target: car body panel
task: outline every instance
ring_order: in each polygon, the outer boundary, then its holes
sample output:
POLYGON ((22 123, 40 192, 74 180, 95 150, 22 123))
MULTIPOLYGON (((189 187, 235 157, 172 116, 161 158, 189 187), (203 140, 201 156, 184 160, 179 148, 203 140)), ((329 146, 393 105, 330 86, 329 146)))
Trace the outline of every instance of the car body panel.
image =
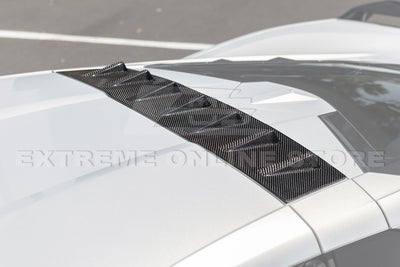
POLYGON ((347 56, 355 55, 354 60, 371 61, 375 62, 396 63, 400 61, 399 53, 400 49, 397 44, 400 40, 398 28, 350 20, 336 19, 328 19, 326 20, 314 21, 288 25, 278 27, 264 30, 253 33, 233 39, 187 57, 188 59, 211 58, 243 57, 275 55, 283 55, 290 58, 290 55, 340 55, 347 56))
POLYGON ((215 242, 202 250, 179 262, 174 266, 178 267, 195 266, 258 266, 288 266, 294 263, 302 261, 302 258, 308 258, 314 254, 319 255, 320 251, 318 244, 310 229, 296 214, 291 208, 285 207, 246 226, 215 242))
POLYGON ((9 266, 28 265, 33 262, 42 266, 120 266, 128 262, 143 266, 169 265, 224 235, 283 206, 280 201, 235 169, 218 160, 214 155, 155 124, 141 115, 112 100, 96 89, 58 74, 42 74, 37 76, 18 76, 0 80, 1 90, 8 100, 3 102, 0 112, 3 116, 0 123, 3 147, 1 154, 1 193, 0 246, 5 254, 0 260, 0 265, 9 266), (28 250, 22 258, 16 254, 28 250), (115 250, 106 252, 112 243, 115 250))
POLYGON ((381 173, 377 173, 369 172, 371 173, 366 173, 356 178, 355 181, 369 193, 377 202, 380 206, 386 217, 391 228, 396 228, 400 226, 400 213, 399 209, 400 201, 400 179, 398 175, 385 174, 381 173))
POLYGON ((333 186, 315 194, 299 200, 290 205, 298 212, 300 216, 306 220, 314 231, 320 242, 323 252, 327 252, 344 245, 361 239, 373 234, 386 230, 388 227, 384 216, 379 207, 369 195, 352 180, 347 180, 333 186))

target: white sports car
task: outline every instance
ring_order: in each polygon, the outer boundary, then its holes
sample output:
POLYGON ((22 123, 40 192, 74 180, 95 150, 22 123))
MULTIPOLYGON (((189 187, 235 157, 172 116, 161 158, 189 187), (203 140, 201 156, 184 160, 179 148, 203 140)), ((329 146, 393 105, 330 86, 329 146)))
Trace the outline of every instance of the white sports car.
POLYGON ((400 265, 400 113, 400 28, 370 22, 374 17, 385 16, 400 17, 400 2, 388 1, 356 7, 339 18, 297 24, 260 31, 223 43, 180 60, 124 64, 116 63, 106 67, 52 71, 0 77, 0 267, 31 267, 214 266, 392 267, 400 265))

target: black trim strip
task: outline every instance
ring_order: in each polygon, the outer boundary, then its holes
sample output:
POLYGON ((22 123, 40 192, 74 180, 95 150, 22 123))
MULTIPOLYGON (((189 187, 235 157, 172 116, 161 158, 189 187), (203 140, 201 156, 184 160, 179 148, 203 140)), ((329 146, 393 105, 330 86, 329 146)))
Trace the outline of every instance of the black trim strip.
POLYGON ((138 112, 191 142, 195 143, 214 153, 250 177, 259 184, 271 192, 283 201, 287 202, 345 178, 343 174, 301 145, 269 126, 242 112, 217 100, 175 82, 159 77, 151 75, 148 71, 138 71, 127 69, 123 63, 117 63, 101 69, 60 72, 62 74, 89 84, 105 92, 113 99, 138 112))

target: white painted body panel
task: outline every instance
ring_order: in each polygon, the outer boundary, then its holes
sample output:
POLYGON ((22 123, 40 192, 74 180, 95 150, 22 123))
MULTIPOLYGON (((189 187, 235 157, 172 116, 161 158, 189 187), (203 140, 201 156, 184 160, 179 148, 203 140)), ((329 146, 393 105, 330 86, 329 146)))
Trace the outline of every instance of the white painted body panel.
POLYGON ((221 239, 175 265, 177 267, 186 267, 219 266, 223 267, 234 266, 268 266, 285 267, 320 254, 320 250, 311 230, 289 207, 285 207, 248 225, 221 239))
MULTIPOLYGON (((226 234, 281 207, 280 203, 258 186, 233 169, 216 162, 215 156, 209 156, 209 164, 174 166, 170 158, 181 154, 170 149, 157 155, 157 168, 145 163, 143 158, 138 160, 137 165, 120 169, 104 169, 93 173, 68 184, 44 191, 38 196, 32 197, 4 212, 0 221, 0 247, 3 252, 0 261, 1 266, 49 266, 164 266, 168 266, 226 234), (19 256, 22 250, 25 257, 19 256)), ((188 145, 180 150, 191 151, 199 151, 199 147, 188 145)))
POLYGON ((301 55, 313 57, 313 55, 341 55, 344 57, 349 56, 349 60, 355 60, 390 63, 400 63, 400 47, 397 45, 400 41, 400 30, 399 28, 349 20, 335 19, 328 19, 326 20, 314 21, 289 25, 263 30, 233 39, 187 57, 188 59, 225 57, 240 57, 278 55, 284 55, 290 58, 290 55, 296 56, 301 55), (351 55, 356 55, 352 59, 351 55))
POLYGON ((291 205, 298 213, 302 217, 309 223, 310 227, 314 230, 320 241, 323 252, 328 252, 342 246, 388 229, 385 218, 375 201, 370 197, 355 183, 351 180, 347 180, 321 191, 297 201, 291 205))
POLYGON ((36 193, 65 181, 82 176, 108 166, 100 163, 100 158, 93 158, 93 163, 86 160, 80 160, 81 156, 85 157, 93 151, 109 150, 114 151, 132 148, 140 152, 166 149, 184 143, 184 140, 162 128, 158 127, 158 131, 154 131, 155 125, 151 121, 145 120, 140 114, 134 113, 107 97, 104 93, 73 80, 57 74, 45 74, 41 75, 13 78, 0 80, 2 99, 0 110, 0 138, 5 141, 0 152, 1 166, 1 196, 2 204, 6 204, 36 193), (64 167, 63 160, 67 154, 71 154, 73 160, 68 167, 64 167), (53 164, 45 158, 53 151, 57 151, 52 154, 53 164), (136 132, 137 127, 145 132, 136 132), (21 156, 25 159, 23 163, 21 156))
POLYGON ((397 175, 383 174, 370 172, 372 173, 366 173, 355 179, 356 182, 361 186, 377 201, 385 215, 391 228, 398 228, 400 225, 400 177, 397 175))
POLYGON ((218 160, 215 156, 192 144, 109 98, 96 89, 58 74, 43 74, 36 76, 23 76, 0 80, 0 90, 4 97, 0 110, 0 114, 8 114, 12 105, 14 111, 13 116, 3 117, 0 122, 2 146, 0 172, 1 195, 0 218, 0 247, 3 252, 0 261, 0 266, 133 266, 168 266, 202 247, 248 223, 268 214, 281 207, 281 202, 235 169, 218 160), (31 150, 47 152, 54 151, 49 161, 42 157, 28 158, 26 152, 31 150), (110 154, 106 152, 133 151, 138 154, 131 154, 122 160, 120 154, 110 154), (64 155, 59 151, 71 151, 68 165, 64 165, 64 155), (16 154, 22 150, 25 163, 17 162, 16 154), (53 103, 45 109, 32 107, 41 107, 43 103, 53 103), (89 160, 80 157, 87 157, 90 152, 95 155, 89 160), (68 101, 82 96, 82 101, 68 101), (96 97, 87 101, 88 94, 96 97))

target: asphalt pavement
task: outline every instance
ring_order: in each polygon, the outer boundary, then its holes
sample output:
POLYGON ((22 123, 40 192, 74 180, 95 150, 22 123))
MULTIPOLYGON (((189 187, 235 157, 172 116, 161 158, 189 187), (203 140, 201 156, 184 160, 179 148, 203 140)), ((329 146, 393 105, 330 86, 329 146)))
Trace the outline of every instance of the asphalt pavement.
MULTIPOLYGON (((0 30, 63 34, 68 35, 89 36, 145 40, 165 42, 203 43, 214 44, 251 32, 280 25, 339 16, 352 7, 371 2, 371 0, 252 0, 245 1, 241 0, 115 0, 111 1, 101 0, 60 1, 56 0, 1 0, 0 5, 0 30)), ((57 40, 13 39, 0 37, 0 75, 43 70, 103 65, 118 61, 131 62, 181 58, 195 52, 194 50, 171 49, 95 43, 69 42, 57 40)))

